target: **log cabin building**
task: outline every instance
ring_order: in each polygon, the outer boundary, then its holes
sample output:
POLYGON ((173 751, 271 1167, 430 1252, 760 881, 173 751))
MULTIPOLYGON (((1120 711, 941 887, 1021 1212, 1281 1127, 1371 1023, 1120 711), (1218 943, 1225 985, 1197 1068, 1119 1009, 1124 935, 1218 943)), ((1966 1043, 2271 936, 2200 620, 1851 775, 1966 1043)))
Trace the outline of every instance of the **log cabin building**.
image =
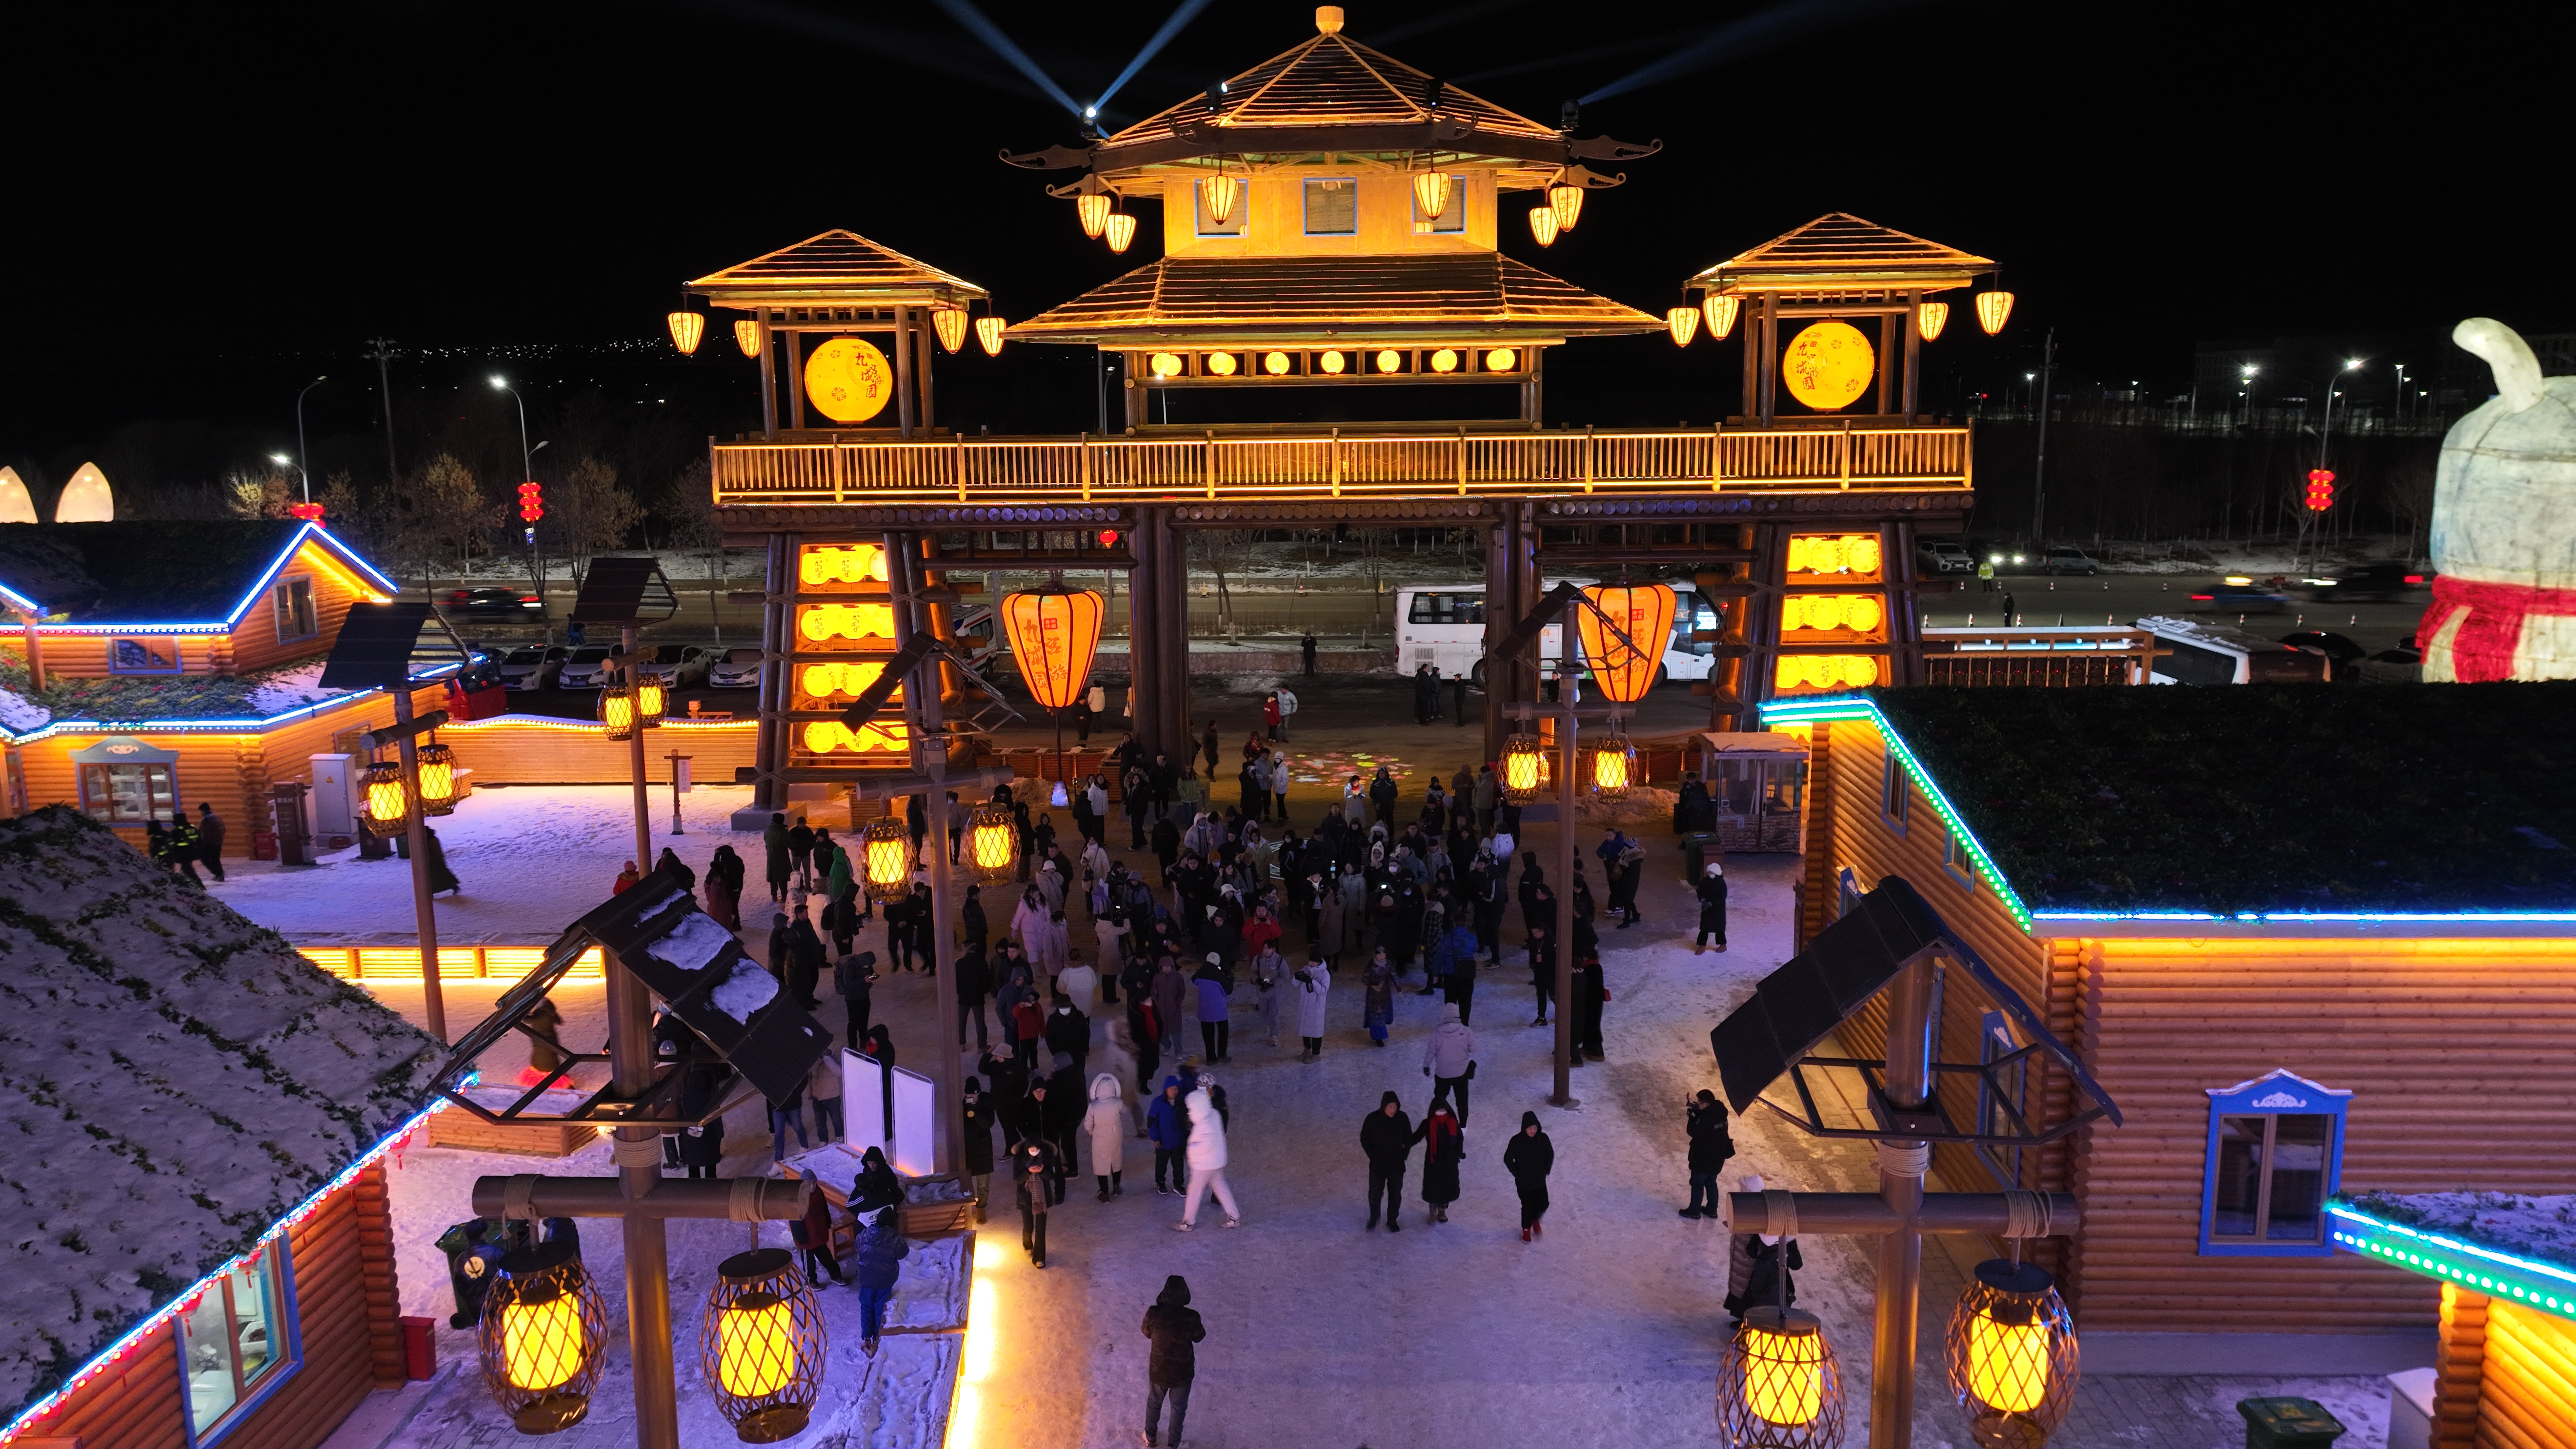
MULTIPOLYGON (((2126 1124, 2090 1123, 2047 1145, 2004 1152, 1940 1145, 1934 1167, 1948 1189, 2040 1188, 2077 1194, 2083 1231, 2053 1264, 2090 1346, 2128 1340, 2145 1351, 2203 1334, 2385 1336, 2308 1345, 2337 1363, 2419 1352, 2437 1310, 2435 1285, 2337 1253, 2326 1204, 2344 1183, 2395 1193, 2563 1191, 2576 1134, 2576 848, 2576 683, 2329 689, 1913 689, 1771 703, 1765 720, 1808 737, 1811 762, 1800 945, 1886 877, 1903 877, 2022 995, 2125 1110, 2126 1124)), ((2043 1129, 2071 1119, 2071 1083, 2034 1065, 1987 1088, 1975 1074, 1944 1074, 1940 1095, 1954 1122, 1993 1122, 2007 1104, 2043 1129)), ((1964 973, 1951 973, 1940 1023, 1943 1062, 1992 1062, 2028 1044, 1964 973)), ((1848 1054, 1870 1058, 1884 1047, 1883 1001, 1844 1027, 1848 1054)))
POLYGON ((12 1172, 0 1189, 12 1269, 0 1285, 0 1444, 12 1449, 311 1449, 369 1393, 405 1380, 390 1213, 380 1158, 420 1126, 441 1047, 362 991, 316 970, 279 939, 120 845, 110 827, 70 807, 52 806, 0 823, 0 959, 8 962, 8 1007, 0 1022, 0 1118, 10 1129, 12 1172))
MULTIPOLYGON (((19 625, 0 636, 0 753, 5 753, 7 813, 19 814, 54 803, 73 806, 140 845, 150 822, 168 823, 206 802, 226 821, 225 856, 250 858, 272 832, 275 785, 313 779, 313 755, 346 751, 354 733, 390 722, 393 701, 381 691, 325 691, 317 678, 352 604, 393 599, 399 586, 318 521, 234 519, 22 524, 0 527, 0 600, 19 625)), ((424 674, 414 695, 423 713, 447 702, 444 680, 424 674)))

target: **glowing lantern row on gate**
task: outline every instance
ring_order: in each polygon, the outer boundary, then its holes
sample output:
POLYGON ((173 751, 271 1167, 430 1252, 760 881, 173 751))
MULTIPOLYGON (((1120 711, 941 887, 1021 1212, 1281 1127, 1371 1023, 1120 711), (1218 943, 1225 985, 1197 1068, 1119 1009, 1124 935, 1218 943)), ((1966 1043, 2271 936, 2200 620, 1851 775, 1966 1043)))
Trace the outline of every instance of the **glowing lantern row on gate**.
POLYGON ((1544 741, 1536 735, 1523 733, 1508 736, 1501 759, 1501 787, 1506 797, 1515 804, 1528 804, 1540 798, 1552 782, 1551 756, 1544 741))
POLYGON ((829 1344, 825 1318, 787 1249, 765 1248, 738 1254, 722 1261, 702 1314, 701 1366, 721 1412, 744 1443, 774 1443, 805 1431, 818 1396, 829 1344))
POLYGON ((1840 1442, 1845 1408, 1837 1359, 1816 1315, 1799 1309, 1767 1306, 1750 1309, 1722 1358, 1715 1412, 1722 1440, 1734 1449, 1829 1449, 1840 1442))
POLYGON ((976 880, 984 884, 998 884, 1011 880, 1016 872, 1018 845, 1014 811, 1009 805, 994 801, 976 807, 969 818, 967 846, 976 880))
POLYGON ((1962 1294, 1947 1330, 1948 1375, 1954 1397, 1967 1417, 1971 1438, 1984 1449, 2037 1449, 2064 1423, 2081 1368, 2070 1313, 2053 1287, 2053 1276, 2038 1265, 1995 1259, 1978 1265, 1973 1283, 1962 1294))
POLYGON ((486 1383, 522 1433, 533 1435, 555 1433, 583 1421, 602 1371, 607 1326, 604 1302, 570 1242, 557 1240, 505 1254, 486 1300, 478 1331, 479 1358, 486 1383))
POLYGON ((1067 709, 1086 691, 1105 617, 1105 600, 1098 592, 1057 587, 1005 595, 999 608, 1020 676, 1036 703, 1049 710, 1067 709))
POLYGON ((1577 625, 1584 654, 1599 692, 1614 702, 1625 704, 1641 700, 1654 682, 1673 631, 1676 603, 1675 590, 1664 584, 1589 586, 1582 591, 1591 605, 1578 613, 1577 625))
POLYGON ((1861 633, 1876 632, 1886 620, 1883 600, 1875 594, 1787 595, 1781 602, 1781 617, 1783 630, 1848 630, 1861 633))
POLYGON ((862 833, 865 888, 871 899, 883 901, 902 898, 911 892, 911 853, 905 824, 890 814, 870 824, 862 833))

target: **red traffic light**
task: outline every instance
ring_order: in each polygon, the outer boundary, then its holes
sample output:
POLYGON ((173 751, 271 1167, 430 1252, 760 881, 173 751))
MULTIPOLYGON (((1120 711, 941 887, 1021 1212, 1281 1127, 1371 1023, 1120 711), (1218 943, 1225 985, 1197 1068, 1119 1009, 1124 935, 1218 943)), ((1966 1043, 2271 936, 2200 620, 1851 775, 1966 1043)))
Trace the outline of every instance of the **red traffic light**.
POLYGON ((2323 512, 2332 506, 2335 474, 2330 470, 2320 468, 2309 471, 2305 506, 2312 512, 2323 512))

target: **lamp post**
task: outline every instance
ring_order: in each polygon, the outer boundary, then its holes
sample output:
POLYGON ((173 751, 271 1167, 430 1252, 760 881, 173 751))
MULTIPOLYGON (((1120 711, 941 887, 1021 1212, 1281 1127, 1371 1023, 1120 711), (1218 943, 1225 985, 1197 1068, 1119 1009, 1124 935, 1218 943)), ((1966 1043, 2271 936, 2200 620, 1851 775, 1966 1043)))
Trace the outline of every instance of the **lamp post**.
POLYGON ((274 463, 280 466, 295 468, 298 473, 304 500, 310 502, 309 474, 303 464, 283 453, 273 453, 267 456, 274 463))
POLYGON ((523 478, 532 476, 534 449, 529 446, 524 403, 523 397, 500 374, 489 377, 490 384, 494 389, 510 393, 517 406, 523 449, 523 478))
POLYGON ((318 376, 299 391, 296 402, 298 438, 298 459, 297 466, 303 487, 303 501, 310 504, 309 454, 306 447, 306 435, 303 417, 304 398, 315 387, 327 380, 327 375, 318 376))
POLYGON ((2257 366, 2249 364, 2241 368, 2240 381, 2240 395, 2245 401, 2245 424, 2250 427, 2253 421, 2253 407, 2251 393, 2255 378, 2259 370, 2257 366))
POLYGON ((2399 423, 2403 421, 2405 409, 2406 364, 2394 364, 2395 384, 2393 404, 2393 416, 2399 423))
MULTIPOLYGON (((2340 379, 2345 373, 2358 370, 2364 365, 2361 359, 2346 359, 2330 377, 2325 392, 2325 400, 2319 432, 2319 450, 2316 468, 2321 472, 2326 469, 2331 435, 2332 415, 2340 379)), ((2304 548, 2311 532, 2319 521, 2315 511, 2311 510, 2302 525, 2300 554, 2304 555, 2304 548)), ((2300 562, 2294 558, 2294 569, 2300 562)))

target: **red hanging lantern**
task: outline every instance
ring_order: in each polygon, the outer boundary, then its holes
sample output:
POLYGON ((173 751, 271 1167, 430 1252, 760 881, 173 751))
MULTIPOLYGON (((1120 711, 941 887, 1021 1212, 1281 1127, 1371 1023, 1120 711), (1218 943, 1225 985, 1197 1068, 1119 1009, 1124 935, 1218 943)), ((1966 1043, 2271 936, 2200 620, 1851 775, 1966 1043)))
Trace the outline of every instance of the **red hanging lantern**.
POLYGON ((2309 471, 2307 477, 2306 506, 2309 511, 2321 513, 2329 509, 2333 504, 2335 474, 2331 470, 2320 468, 2309 471))
POLYGON ((520 506, 519 513, 523 520, 532 525, 541 520, 544 512, 541 485, 533 480, 519 485, 520 506))
POLYGON ((1577 623, 1583 650, 1596 686, 1609 700, 1624 704, 1639 701, 1655 681, 1672 633, 1677 604, 1674 589, 1664 584, 1628 585, 1595 585, 1582 590, 1593 606, 1580 611, 1577 623), (1610 630, 1610 623, 1626 636, 1624 640, 1610 630))

